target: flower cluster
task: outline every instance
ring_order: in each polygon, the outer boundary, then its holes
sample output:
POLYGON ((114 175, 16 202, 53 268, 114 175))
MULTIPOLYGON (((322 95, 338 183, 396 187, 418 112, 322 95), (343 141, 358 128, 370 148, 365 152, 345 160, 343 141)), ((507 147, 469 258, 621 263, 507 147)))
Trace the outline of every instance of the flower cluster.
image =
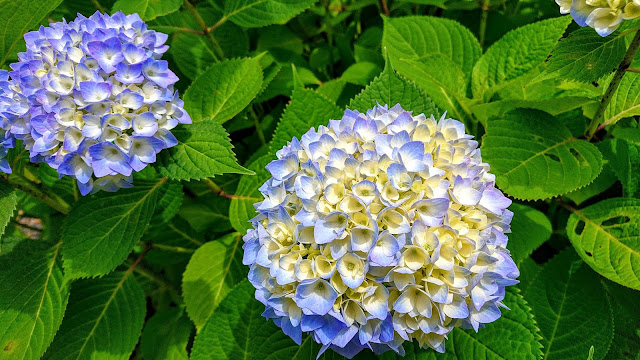
POLYGON ((265 317, 270 318, 299 344, 303 332, 310 332, 315 341, 350 358, 366 347, 378 353, 391 349, 403 354, 402 342, 414 340, 443 353, 445 338, 454 327, 478 328, 499 318, 506 286, 516 284, 519 273, 506 247, 512 212, 506 209, 512 203, 494 185, 495 177, 489 173, 489 165, 482 162, 478 143, 465 133, 464 124, 444 117, 438 121, 423 114, 414 116, 397 105, 389 109, 380 105, 364 113, 347 110, 341 120, 330 120, 328 127, 312 128, 298 140, 294 138, 267 167, 272 176, 260 189, 265 199, 255 205, 258 213, 244 239, 244 264, 250 265, 249 279, 256 289, 256 298, 266 306, 265 317))
POLYGON ((100 189, 111 191, 130 186, 132 172, 140 171, 155 160, 158 152, 177 144, 177 140, 169 131, 179 124, 192 122, 172 86, 178 79, 161 57, 169 48, 165 43, 167 35, 149 29, 137 14, 125 16, 121 11, 110 16, 97 13, 88 18, 80 15, 72 22, 63 21, 25 34, 26 52, 18 54, 19 62, 11 64, 10 80, 0 77, 2 89, 12 96, 3 96, 0 109, 5 110, 0 125, 8 134, 4 137, 22 141, 33 162, 46 162, 61 174, 75 177, 83 195, 100 189))
POLYGON ((13 95, 10 83, 9 82, 8 72, 4 70, 0 70, 0 172, 11 173, 11 169, 8 162, 5 158, 7 154, 8 149, 13 148, 15 144, 15 139, 9 131, 12 123, 15 116, 12 112, 11 108, 13 95))
POLYGON ((589 26, 595 29, 598 34, 604 37, 615 31, 620 25, 623 20, 635 19, 640 17, 640 0, 555 0, 560 7, 560 13, 565 14, 570 13, 574 20, 581 26, 589 26))

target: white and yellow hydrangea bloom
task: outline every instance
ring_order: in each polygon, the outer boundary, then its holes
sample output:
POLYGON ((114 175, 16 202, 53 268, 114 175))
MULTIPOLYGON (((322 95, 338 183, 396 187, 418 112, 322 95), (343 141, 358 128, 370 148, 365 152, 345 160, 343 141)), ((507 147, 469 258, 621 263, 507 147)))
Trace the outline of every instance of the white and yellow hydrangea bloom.
POLYGON ((560 8, 560 13, 565 14, 570 13, 574 20, 581 26, 588 26, 594 28, 598 34, 604 37, 618 29, 623 20, 635 19, 640 17, 640 0, 555 0, 560 8))
POLYGON ((266 166, 272 177, 260 188, 265 200, 255 205, 259 215, 252 220, 253 227, 244 238, 244 264, 250 266, 249 279, 256 289, 256 298, 266 305, 265 317, 270 318, 297 342, 301 342, 303 332, 309 332, 315 341, 350 358, 366 347, 379 353, 390 349, 403 354, 402 342, 416 339, 420 345, 443 352, 446 336, 456 327, 480 328, 500 317, 505 287, 517 283, 518 271, 506 247, 512 213, 506 208, 512 203, 495 186, 495 177, 489 173, 489 165, 482 162, 478 143, 465 133, 464 125, 457 120, 414 115, 397 106, 377 106, 364 114, 348 109, 341 120, 329 120, 329 126, 310 130, 299 139, 295 138, 277 154, 278 159, 266 166))

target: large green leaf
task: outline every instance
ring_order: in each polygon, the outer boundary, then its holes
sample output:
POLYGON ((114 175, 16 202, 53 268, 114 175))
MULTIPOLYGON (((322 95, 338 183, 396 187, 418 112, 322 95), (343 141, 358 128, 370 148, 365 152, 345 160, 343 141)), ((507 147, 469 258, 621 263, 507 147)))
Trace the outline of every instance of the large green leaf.
POLYGON ((48 249, 33 251, 34 244, 28 244, 32 241, 23 241, 10 253, 1 257, 0 278, 0 350, 0 359, 14 360, 21 359, 39 359, 50 344, 63 318, 69 295, 69 287, 64 285, 60 257, 60 243, 48 249))
POLYGON ((14 190, 11 185, 4 180, 0 178, 0 239, 4 233, 5 228, 8 223, 13 215, 15 209, 17 204, 17 196, 14 190))
POLYGON ((263 74, 258 58, 239 58, 225 61, 212 65, 195 79, 184 95, 185 108, 195 123, 207 119, 220 123, 224 123, 245 108, 258 93, 261 88, 263 80, 263 74))
POLYGON ((604 38, 588 27, 573 32, 566 38, 561 40, 553 50, 547 64, 545 72, 565 79, 586 82, 593 82, 612 72, 619 64, 625 54, 626 48, 624 37, 618 33, 604 38))
MULTIPOLYGON (((626 140, 622 137, 609 140, 603 141, 602 152, 605 159, 608 160, 608 164, 616 176, 620 181, 623 187, 623 195, 626 197, 638 197, 640 194, 640 144, 626 140)), ((637 130, 635 129, 627 129, 617 128, 617 133, 621 134, 628 130, 637 130)))
POLYGON ((146 306, 143 292, 130 270, 126 272, 115 272, 98 279, 86 279, 74 283, 66 315, 58 332, 51 346, 44 356, 44 360, 66 360, 71 359, 82 360, 86 359, 95 360, 125 360, 129 359, 141 333, 146 311, 146 306))
MULTIPOLYGON (((243 27, 260 27, 278 23, 283 23, 311 6, 317 0, 227 0, 222 7, 224 14, 223 19, 228 19, 243 27)), ((218 3, 223 1, 217 0, 218 3)))
POLYGON ((513 197, 530 200, 549 198, 570 192, 586 185, 593 181, 602 169, 602 153, 592 144, 573 136, 566 126, 558 122, 549 114, 536 110, 517 110, 506 114, 503 118, 488 120, 486 134, 483 138, 482 149, 483 159, 491 165, 491 170, 496 176, 497 185, 504 191, 513 197))
POLYGON ((612 299, 614 322, 615 326, 614 331, 614 338, 607 356, 611 359, 636 359, 640 358, 640 312, 637 307, 640 302, 640 292, 609 282, 604 283, 612 299))
POLYGON ((475 104, 471 107, 471 111, 482 124, 486 124, 489 118, 495 118, 504 116, 505 114, 518 108, 525 108, 541 110, 552 115, 558 115, 578 108, 596 101, 592 98, 583 96, 556 96, 537 100, 515 99, 507 99, 475 104))
POLYGON ((519 204, 512 204, 509 208, 514 214, 511 224, 511 233, 508 234, 509 240, 507 248, 510 250, 513 260, 518 264, 527 257, 543 243, 550 238, 552 231, 552 226, 546 215, 539 211, 531 207, 519 204))
POLYGON ((182 180, 201 179, 227 173, 251 174, 252 173, 239 165, 232 150, 233 147, 226 131, 218 122, 208 120, 185 126, 180 126, 172 131, 178 141, 178 145, 159 153, 157 166, 160 173, 173 179, 182 180))
POLYGON ((112 12, 122 11, 126 14, 131 14, 135 13, 139 14, 142 20, 146 21, 154 19, 159 16, 167 15, 179 9, 183 2, 182 0, 117 0, 113 6, 112 12))
POLYGON ((587 264, 599 273, 613 281, 640 291, 640 200, 628 198, 613 198, 607 199, 583 209, 577 210, 570 216, 566 228, 568 236, 577 252, 587 264))
MULTIPOLYGON (((220 196, 209 191, 209 193, 193 198, 189 198, 180 210, 179 215, 188 222, 191 228, 197 232, 205 232, 209 229, 218 233, 225 232, 231 229, 230 218, 228 211, 231 200, 220 196)), ((253 177, 253 175, 245 175, 249 177, 253 177)))
POLYGON ((350 103, 349 108, 363 112, 374 107, 378 104, 392 106, 399 104, 407 111, 412 111, 416 114, 424 113, 427 117, 433 114, 436 118, 440 116, 440 112, 426 94, 414 83, 400 76, 392 69, 391 65, 388 61, 385 68, 381 74, 377 77, 359 94, 350 103))
POLYGON ((65 275, 74 278, 100 276, 108 273, 124 261, 144 232, 154 212, 156 206, 157 196, 163 186, 167 187, 164 179, 157 182, 138 182, 135 187, 110 194, 87 198, 72 210, 69 216, 65 218, 62 233, 62 252, 64 261, 65 275))
POLYGON ((400 59, 395 63, 394 67, 398 72, 414 82, 423 89, 439 108, 446 110, 455 118, 461 120, 469 120, 470 111, 467 104, 470 100, 466 97, 467 87, 467 80, 459 67, 443 55, 438 53, 416 60, 410 60, 400 59))
POLYGON ((532 308, 543 337, 542 344, 544 348, 544 359, 579 360, 586 359, 591 346, 595 347, 594 359, 604 359, 613 338, 613 324, 611 304, 598 276, 579 260, 570 249, 561 253, 548 262, 527 289, 524 295, 532 308))
POLYGON ((592 183, 582 188, 576 190, 565 195, 569 199, 577 205, 579 205, 589 199, 600 194, 611 187, 615 183, 617 179, 615 174, 609 165, 605 163, 601 172, 592 183))
POLYGON ((191 258, 183 275, 182 287, 187 313, 199 329, 203 326, 225 296, 240 282, 246 277, 248 270, 242 263, 243 251, 242 233, 231 233, 219 239, 207 243, 198 249, 191 258))
POLYGON ((257 215, 256 211, 253 205, 258 202, 264 199, 258 188, 271 177, 270 173, 266 169, 266 165, 276 158, 272 155, 264 155, 248 165, 248 168, 257 174, 253 176, 245 175, 241 177, 236 192, 237 196, 232 199, 229 209, 231 223, 235 230, 242 233, 251 228, 250 219, 257 215))
POLYGON ((17 58, 16 54, 17 50, 16 45, 23 41, 23 35, 30 30, 36 29, 46 16, 60 4, 63 0, 22 1, 24 0, 4 0, 0 2, 0 67, 9 59, 17 58))
POLYGON ((183 310, 178 308, 171 308, 164 310, 160 310, 149 319, 146 324, 143 331, 140 346, 144 360, 188 360, 187 346, 191 333, 193 329, 193 325, 185 315, 183 310))
POLYGON ((608 124, 614 124, 622 118, 630 117, 640 115, 640 74, 627 72, 622 79, 617 90, 612 97, 604 113, 604 121, 608 124))
POLYGON ((383 45, 387 50, 394 68, 402 73, 399 60, 417 60, 432 55, 440 54, 448 59, 466 74, 470 74, 473 67, 480 57, 482 51, 477 39, 469 30, 457 22, 449 19, 425 16, 411 16, 398 18, 383 17, 384 22, 383 45))
POLYGON ((446 351, 442 354, 437 353, 430 349, 420 349, 416 343, 404 343, 406 354, 404 358, 389 351, 381 356, 381 360, 404 359, 427 360, 496 360, 503 359, 536 360, 542 355, 539 331, 532 316, 530 307, 517 290, 508 290, 503 302, 511 310, 503 310, 501 318, 481 329, 476 333, 471 330, 456 328, 450 333, 446 342, 446 351))
POLYGON ((272 322, 265 319, 261 315, 264 310, 264 305, 254 298, 254 287, 245 279, 233 289, 212 315, 195 339, 191 356, 191 360, 225 360, 246 359, 250 360, 273 359, 304 359, 315 358, 317 353, 312 350, 312 341, 309 337, 300 348, 272 322))
POLYGON ((509 82, 527 73, 543 63, 558 41, 571 21, 570 15, 541 21, 521 27, 511 31, 493 44, 479 60, 473 68, 472 88, 474 97, 479 98, 487 97, 509 82))
POLYGON ((279 150, 295 137, 299 138, 311 128, 316 128, 320 125, 328 125, 330 119, 340 119, 342 116, 342 110, 312 89, 297 89, 293 91, 290 104, 286 107, 284 112, 272 139, 270 146, 272 152, 279 150))

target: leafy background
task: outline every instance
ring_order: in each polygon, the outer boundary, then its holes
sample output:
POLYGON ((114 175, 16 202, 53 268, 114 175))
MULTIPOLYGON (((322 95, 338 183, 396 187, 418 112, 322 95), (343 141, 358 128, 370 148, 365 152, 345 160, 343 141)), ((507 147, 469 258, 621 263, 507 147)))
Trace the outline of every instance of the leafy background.
MULTIPOLYGON (((400 104, 419 113, 447 114, 466 123, 469 132, 481 139, 484 159, 490 163, 499 187, 515 201, 509 248, 521 271, 520 284, 508 291, 502 318, 476 333, 458 328, 451 333, 444 355, 406 343, 407 359, 640 359, 640 170, 640 73, 628 71, 595 124, 599 128, 594 137, 584 135, 639 24, 630 22, 609 37, 601 38, 590 28, 580 29, 550 1, 524 0, 225 0, 43 0, 39 1, 1 0, 0 5, 0 65, 6 69, 24 47, 22 34, 41 25, 99 11, 138 12, 151 28, 170 34, 168 61, 181 80, 176 84, 195 123, 175 130, 180 145, 162 153, 154 167, 136 175, 135 188, 80 199, 71 181, 46 166, 29 164, 25 153, 14 149, 9 156, 15 173, 0 180, 0 359, 313 359, 320 347, 307 337, 300 347, 261 316, 263 306, 255 300, 242 260, 242 238, 267 175, 264 167, 289 139, 341 115, 345 107, 364 111, 377 103, 400 104)), ((377 359, 399 358, 388 352, 377 359)), ((322 359, 340 358, 330 351, 322 359)), ((377 358, 369 351, 358 358, 377 358)))

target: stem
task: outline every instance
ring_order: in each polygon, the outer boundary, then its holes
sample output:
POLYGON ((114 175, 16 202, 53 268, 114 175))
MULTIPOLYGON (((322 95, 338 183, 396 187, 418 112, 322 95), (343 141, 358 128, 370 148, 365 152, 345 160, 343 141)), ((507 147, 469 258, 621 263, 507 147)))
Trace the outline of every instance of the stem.
POLYGON ((259 201, 263 199, 261 199, 253 197, 236 195, 230 194, 225 193, 223 189, 221 188, 216 184, 209 178, 208 177, 205 181, 205 182, 208 188, 214 193, 220 196, 230 199, 239 199, 254 200, 259 201))
POLYGON ((380 0, 381 7, 383 11, 383 12, 388 18, 390 15, 390 11, 386 0, 380 0))
POLYGON ((148 252, 151 248, 150 246, 145 246, 145 247, 142 252, 138 257, 130 266, 126 272, 124 276, 124 278, 128 277, 129 274, 134 271, 144 258, 148 252))
POLYGON ((225 16, 223 16, 220 20, 213 25, 207 28, 206 29, 207 32, 211 32, 218 28, 220 26, 227 21, 228 18, 225 16))
POLYGON ((266 139, 264 134, 260 126, 260 123, 258 117, 253 108, 254 107, 249 107, 249 112, 253 119, 255 128, 259 138, 262 145, 266 145, 266 139))
POLYGON ((629 68, 625 71, 631 72, 638 73, 640 73, 640 69, 634 68, 629 68))
POLYGON ((148 243, 147 246, 151 247, 151 248, 165 251, 169 251, 179 253, 185 253, 190 254, 195 252, 195 250, 181 247, 165 245, 161 244, 148 243))
POLYGON ((99 2, 98 0, 91 0, 91 2, 97 10, 101 12, 102 13, 106 13, 106 12, 99 2))
POLYGON ((224 55, 221 48, 219 44, 212 34, 211 32, 217 27, 219 22, 215 25, 211 27, 207 27, 206 23, 197 10, 189 0, 185 0, 184 5, 189 11, 193 16, 196 21, 203 30, 202 33, 206 36, 213 46, 214 50, 217 54, 212 54, 216 62, 220 62, 220 59, 224 59, 224 55))
POLYGON ((489 7, 489 4, 490 0, 483 0, 482 7, 482 14, 479 31, 479 41, 481 48, 483 48, 485 40, 485 36, 487 23, 489 7))
POLYGON ((46 187, 33 183, 20 174, 15 173, 5 179, 16 188, 29 194, 38 199, 47 205, 61 213, 66 215, 70 212, 71 206, 66 201, 46 187), (19 179, 21 181, 17 181, 14 177, 19 179))
POLYGON ((609 124, 606 122, 599 126, 602 117, 611 99, 618 88, 622 79, 634 58, 640 47, 640 30, 638 30, 635 35, 624 57, 618 67, 608 87, 603 96, 595 113, 587 130, 586 137, 589 141, 597 131, 609 124))

